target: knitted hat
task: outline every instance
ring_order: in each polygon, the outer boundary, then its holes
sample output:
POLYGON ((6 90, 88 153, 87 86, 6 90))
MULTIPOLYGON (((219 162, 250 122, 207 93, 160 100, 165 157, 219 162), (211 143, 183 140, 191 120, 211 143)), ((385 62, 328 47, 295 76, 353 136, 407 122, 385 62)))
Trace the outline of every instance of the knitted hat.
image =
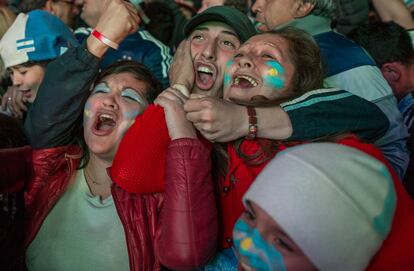
POLYGON ((358 150, 337 144, 329 143, 314 143, 291 148, 282 152, 268 164, 244 196, 243 201, 251 200, 265 210, 270 216, 274 218, 303 251, 319 270, 362 270, 367 267, 371 259, 380 247, 390 230, 395 209, 396 199, 392 178, 384 164, 364 153, 358 150))
POLYGON ((205 22, 216 21, 226 24, 231 27, 235 31, 242 42, 244 42, 257 33, 255 27, 247 16, 238 10, 234 8, 225 6, 214 6, 207 9, 201 13, 196 15, 185 25, 184 29, 184 33, 187 38, 190 35, 194 28, 201 24, 205 22))
POLYGON ((31 61, 37 62, 38 61, 52 60, 65 52, 70 47, 79 45, 67 26, 57 17, 45 11, 36 10, 25 14, 21 12, 0 41, 0 53, 6 68, 31 61))

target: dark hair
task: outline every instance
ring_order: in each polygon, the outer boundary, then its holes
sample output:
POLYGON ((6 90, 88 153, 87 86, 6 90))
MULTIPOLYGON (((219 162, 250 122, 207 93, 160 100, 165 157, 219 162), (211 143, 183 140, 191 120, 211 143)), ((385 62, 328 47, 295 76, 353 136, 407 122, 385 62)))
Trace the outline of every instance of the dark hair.
POLYGON ((0 141, 0 149, 17 147, 21 147, 28 144, 27 140, 22 130, 22 128, 18 121, 14 118, 8 116, 4 114, 0 114, 0 136, 1 140, 0 141))
POLYGON ((225 0, 223 5, 225 6, 229 6, 237 9, 246 14, 248 14, 249 10, 248 0, 225 0))
POLYGON ((106 77, 113 74, 128 73, 132 74, 136 79, 145 83, 148 88, 145 94, 145 98, 147 99, 148 103, 152 103, 158 95, 162 90, 161 84, 149 70, 145 65, 136 61, 132 60, 121 60, 112 64, 100 72, 95 81, 95 84, 100 82, 106 77))
MULTIPOLYGON (((322 61, 319 47, 310 35, 304 31, 293 27, 287 27, 260 34, 258 35, 269 34, 273 34, 283 38, 288 42, 288 55, 293 65, 295 70, 290 87, 287 92, 287 96, 281 99, 270 101, 251 101, 246 103, 242 102, 241 105, 258 106, 263 106, 276 105, 301 95, 309 91, 323 87, 324 74, 322 61)), ((247 155, 241 151, 241 144, 246 139, 242 138, 235 141, 234 144, 237 154, 247 163, 252 164, 260 164, 272 158, 282 143, 280 141, 264 139, 257 139, 260 147, 257 153, 251 155, 247 155)), ((213 158, 217 164, 219 171, 222 175, 226 171, 228 158, 227 154, 222 145, 215 144, 215 150, 213 158)), ((283 145, 296 145, 297 142, 283 143, 283 145)))
MULTIPOLYGON (((155 99, 162 90, 162 86, 160 82, 155 78, 145 65, 133 60, 120 60, 110 65, 101 71, 96 78, 94 84, 100 83, 103 79, 110 75, 124 73, 128 73, 134 76, 136 79, 145 83, 148 89, 145 93, 145 97, 149 103, 153 103, 155 99)), ((84 139, 83 132, 83 127, 81 124, 79 129, 78 134, 77 142, 83 150, 83 155, 79 169, 80 169, 86 166, 89 160, 89 155, 88 148, 84 139)))
POLYGON ((18 5, 19 12, 20 11, 24 13, 30 12, 30 11, 38 9, 42 9, 46 6, 47 0, 22 0, 18 5))
POLYGON ((393 22, 374 22, 361 25, 349 34, 349 37, 368 51, 368 53, 372 56, 379 67, 382 67, 385 63, 398 62, 405 64, 410 64, 414 57, 414 51, 410 36, 404 28, 393 22))

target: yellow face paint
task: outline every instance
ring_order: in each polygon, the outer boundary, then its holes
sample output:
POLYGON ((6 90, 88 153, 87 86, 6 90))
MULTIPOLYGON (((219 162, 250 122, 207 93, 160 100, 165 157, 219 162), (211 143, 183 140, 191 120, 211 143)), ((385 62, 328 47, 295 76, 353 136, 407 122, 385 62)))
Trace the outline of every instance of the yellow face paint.
POLYGON ((268 76, 278 76, 279 74, 278 70, 274 68, 272 68, 268 70, 267 73, 268 76))

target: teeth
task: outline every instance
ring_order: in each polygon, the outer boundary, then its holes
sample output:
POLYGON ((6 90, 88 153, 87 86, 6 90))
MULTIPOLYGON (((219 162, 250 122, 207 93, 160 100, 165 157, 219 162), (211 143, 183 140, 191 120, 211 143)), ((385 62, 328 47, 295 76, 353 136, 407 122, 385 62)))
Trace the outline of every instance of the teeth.
POLYGON ((210 68, 203 66, 199 66, 201 67, 198 67, 197 71, 207 73, 213 73, 213 72, 210 68))
POLYGON ((244 75, 240 75, 235 78, 235 84, 238 85, 240 81, 240 79, 244 79, 246 80, 255 87, 259 85, 258 84, 256 80, 248 76, 244 75))
POLYGON ((99 117, 102 122, 104 119, 109 119, 113 120, 113 117, 107 114, 103 114, 99 116, 99 117))

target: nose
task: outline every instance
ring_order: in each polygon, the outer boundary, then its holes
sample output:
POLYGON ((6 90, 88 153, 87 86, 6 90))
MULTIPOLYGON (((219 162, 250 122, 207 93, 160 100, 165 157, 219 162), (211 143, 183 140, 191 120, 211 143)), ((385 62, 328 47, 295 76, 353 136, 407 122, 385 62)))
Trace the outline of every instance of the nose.
POLYGON ((212 61, 216 60, 216 53, 217 49, 216 46, 216 42, 206 42, 206 43, 203 49, 204 49, 202 53, 203 58, 207 59, 208 60, 212 61))
POLYGON ((253 66, 253 62, 249 56, 245 55, 239 59, 238 63, 241 68, 252 68, 253 66))
POLYGON ((117 98, 111 93, 112 94, 107 94, 103 100, 103 104, 105 108, 111 109, 114 110, 118 110, 119 108, 119 106, 117 98))
POLYGON ((16 72, 14 72, 11 74, 11 78, 12 80, 13 86, 17 86, 18 87, 22 85, 23 83, 23 77, 20 73, 16 72))
POLYGON ((256 2, 252 5, 251 10, 253 13, 257 13, 261 11, 261 7, 260 2, 262 1, 258 0, 256 1, 254 1, 256 2))

